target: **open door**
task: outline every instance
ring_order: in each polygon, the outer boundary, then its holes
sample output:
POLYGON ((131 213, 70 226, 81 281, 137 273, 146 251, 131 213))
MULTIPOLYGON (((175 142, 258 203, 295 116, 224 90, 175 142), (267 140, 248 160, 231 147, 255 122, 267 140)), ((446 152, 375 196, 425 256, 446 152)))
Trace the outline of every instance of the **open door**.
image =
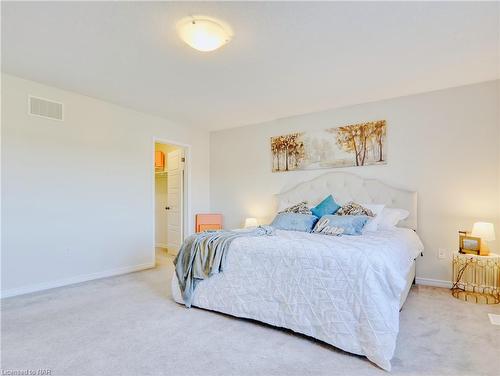
POLYGON ((168 249, 167 234, 167 212, 164 207, 168 206, 167 183, 167 172, 155 173, 155 246, 159 248, 168 249))
POLYGON ((183 239, 183 193, 184 159, 184 153, 182 149, 178 149, 167 154, 167 180, 168 184, 167 197, 167 205, 165 208, 167 211, 167 240, 168 252, 171 254, 177 254, 183 239))

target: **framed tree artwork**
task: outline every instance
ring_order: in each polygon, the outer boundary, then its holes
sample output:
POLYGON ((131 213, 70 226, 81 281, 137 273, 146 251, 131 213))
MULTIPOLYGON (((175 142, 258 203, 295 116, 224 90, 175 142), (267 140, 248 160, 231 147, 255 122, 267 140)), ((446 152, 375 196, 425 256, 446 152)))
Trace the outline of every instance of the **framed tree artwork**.
POLYGON ((272 168, 273 172, 327 168, 374 165, 387 164, 386 139, 387 128, 385 119, 368 122, 348 125, 311 132, 298 132, 271 138, 272 168))

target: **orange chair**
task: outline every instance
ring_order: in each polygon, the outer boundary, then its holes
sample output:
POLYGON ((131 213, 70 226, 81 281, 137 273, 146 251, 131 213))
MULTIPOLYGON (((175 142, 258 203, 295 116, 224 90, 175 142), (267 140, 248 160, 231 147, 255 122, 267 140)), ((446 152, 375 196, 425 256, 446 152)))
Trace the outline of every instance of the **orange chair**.
POLYGON ((222 230, 222 214, 197 214, 195 222, 195 232, 202 232, 208 230, 222 230))

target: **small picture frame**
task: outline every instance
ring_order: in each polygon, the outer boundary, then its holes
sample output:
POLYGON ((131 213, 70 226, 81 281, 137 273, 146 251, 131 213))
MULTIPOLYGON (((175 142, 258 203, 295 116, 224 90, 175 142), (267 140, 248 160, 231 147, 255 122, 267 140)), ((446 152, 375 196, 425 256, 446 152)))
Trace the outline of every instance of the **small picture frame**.
POLYGON ((459 252, 465 254, 471 254, 478 255, 480 254, 481 242, 481 238, 471 236, 464 232, 459 232, 459 252))

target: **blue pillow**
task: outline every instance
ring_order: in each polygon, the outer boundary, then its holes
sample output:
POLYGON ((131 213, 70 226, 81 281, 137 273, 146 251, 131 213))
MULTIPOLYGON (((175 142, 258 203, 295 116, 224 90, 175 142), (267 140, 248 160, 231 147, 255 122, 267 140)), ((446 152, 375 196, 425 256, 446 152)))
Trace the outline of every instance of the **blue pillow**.
POLYGON ((341 207, 341 206, 336 203, 331 194, 329 196, 325 198, 322 202, 315 207, 311 209, 312 214, 319 218, 320 218, 325 215, 335 214, 341 207))
POLYGON ((296 231, 311 232, 318 219, 318 218, 313 215, 302 214, 296 213, 279 213, 274 219, 270 225, 276 229, 285 230, 296 231))
MULTIPOLYGON (((363 228, 367 222, 369 218, 368 216, 360 215, 347 215, 343 216, 335 215, 324 215, 320 220, 320 222, 325 219, 329 219, 328 226, 331 227, 341 228, 344 230, 342 234, 347 235, 361 235, 363 228)), ((319 232, 319 230, 315 227, 312 232, 319 232)))

